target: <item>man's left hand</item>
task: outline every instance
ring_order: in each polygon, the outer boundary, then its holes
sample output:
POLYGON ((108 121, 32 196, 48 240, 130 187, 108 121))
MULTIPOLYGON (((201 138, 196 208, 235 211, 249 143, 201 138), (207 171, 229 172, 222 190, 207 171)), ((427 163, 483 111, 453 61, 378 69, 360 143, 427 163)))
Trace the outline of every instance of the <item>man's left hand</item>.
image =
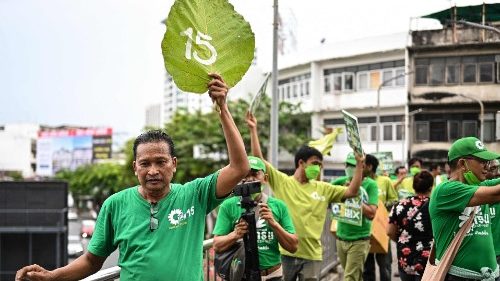
POLYGON ((213 73, 209 74, 209 76, 213 78, 209 83, 208 86, 209 91, 208 92, 213 102, 214 102, 220 107, 222 107, 226 102, 227 94, 229 89, 227 85, 219 74, 213 73))

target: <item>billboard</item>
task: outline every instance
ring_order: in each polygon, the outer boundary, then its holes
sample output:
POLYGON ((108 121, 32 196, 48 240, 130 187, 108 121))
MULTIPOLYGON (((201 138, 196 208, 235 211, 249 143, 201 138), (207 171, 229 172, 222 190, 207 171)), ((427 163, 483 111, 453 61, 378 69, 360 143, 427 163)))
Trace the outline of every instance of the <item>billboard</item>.
POLYGON ((112 142, 112 128, 87 128, 83 129, 42 130, 38 132, 36 162, 36 174, 40 176, 52 176, 59 171, 65 169, 74 170, 81 165, 90 164, 101 159, 110 159, 112 150, 111 148, 112 142))

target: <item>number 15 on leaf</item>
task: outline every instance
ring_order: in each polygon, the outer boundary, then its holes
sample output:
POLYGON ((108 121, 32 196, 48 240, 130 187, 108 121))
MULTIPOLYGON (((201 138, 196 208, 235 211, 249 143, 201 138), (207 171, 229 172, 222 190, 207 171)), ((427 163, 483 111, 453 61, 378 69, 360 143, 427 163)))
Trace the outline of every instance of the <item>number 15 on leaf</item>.
POLYGON ((208 49, 210 53, 210 57, 207 59, 203 59, 199 57, 197 51, 192 52, 193 34, 193 28, 189 27, 188 29, 184 30, 181 34, 181 36, 187 36, 187 40, 186 44, 185 55, 186 59, 191 60, 192 56, 197 61, 202 64, 207 65, 212 65, 216 61, 217 57, 217 52, 213 45, 208 41, 212 41, 212 37, 201 32, 197 31, 195 42, 196 45, 204 46, 208 49))

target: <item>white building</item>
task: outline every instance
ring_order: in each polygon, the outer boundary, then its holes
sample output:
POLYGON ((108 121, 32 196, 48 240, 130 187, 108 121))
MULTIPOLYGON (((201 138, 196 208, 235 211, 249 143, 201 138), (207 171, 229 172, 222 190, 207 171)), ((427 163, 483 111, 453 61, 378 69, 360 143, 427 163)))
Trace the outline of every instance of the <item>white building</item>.
POLYGON ((150 127, 155 127, 157 128, 162 127, 161 116, 161 104, 155 104, 148 106, 146 109, 146 119, 145 126, 150 127))
MULTIPOLYGON (((320 138, 325 129, 340 127, 344 128, 344 123, 340 109, 345 109, 359 118, 359 127, 363 147, 366 153, 376 152, 377 134, 376 118, 377 114, 377 90, 383 81, 392 80, 380 89, 380 129, 379 152, 391 151, 395 162, 406 162, 407 146, 405 134, 405 120, 407 120, 407 95, 405 71, 405 48, 408 37, 407 33, 401 33, 323 45, 318 48, 284 58, 280 64, 278 93, 281 100, 292 102, 301 102, 303 111, 312 112, 311 131, 313 138, 320 138), (392 79, 400 75, 398 79, 392 79)), ((325 158, 325 177, 343 174, 343 163, 348 152, 351 150, 343 133, 337 139, 332 152, 332 157, 325 158)), ((281 156, 280 168, 291 169, 293 164, 290 158, 284 160, 281 156)))
POLYGON ((40 127, 39 125, 31 124, 7 124, 5 125, 0 125, 0 172, 21 172, 24 178, 30 177, 34 177, 35 157, 35 153, 37 134, 40 127))

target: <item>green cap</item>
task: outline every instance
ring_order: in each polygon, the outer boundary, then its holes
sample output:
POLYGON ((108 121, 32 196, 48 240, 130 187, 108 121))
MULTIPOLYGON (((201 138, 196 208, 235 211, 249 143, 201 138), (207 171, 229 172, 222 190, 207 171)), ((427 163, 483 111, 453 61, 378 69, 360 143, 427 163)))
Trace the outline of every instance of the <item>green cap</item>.
POLYGON ((356 160, 355 156, 353 152, 349 152, 351 153, 348 153, 345 163, 351 165, 356 166, 356 160))
POLYGON ((487 150, 482 142, 478 139, 474 137, 466 137, 457 140, 453 143, 448 153, 448 161, 452 161, 458 158, 471 155, 480 159, 489 161, 492 160, 497 159, 500 155, 496 153, 487 150))
POLYGON ((248 156, 248 160, 250 165, 250 168, 254 170, 260 170, 264 172, 265 174, 266 170, 266 166, 265 164, 260 158, 252 156, 248 156))

